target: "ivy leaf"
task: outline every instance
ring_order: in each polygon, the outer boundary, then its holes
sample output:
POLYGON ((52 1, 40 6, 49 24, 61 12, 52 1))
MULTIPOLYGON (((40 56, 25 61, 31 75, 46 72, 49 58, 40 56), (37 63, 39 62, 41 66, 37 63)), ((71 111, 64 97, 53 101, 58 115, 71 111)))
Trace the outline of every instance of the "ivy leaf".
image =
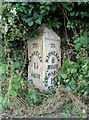
POLYGON ((49 12, 49 6, 46 6, 46 8, 49 12))
POLYGON ((86 91, 85 91, 84 95, 88 95, 89 93, 89 89, 86 91))
POLYGON ((13 67, 13 69, 18 68, 19 68, 19 62, 14 62, 12 69, 13 67))
POLYGON ((65 82, 68 83, 69 81, 69 79, 66 79, 65 82))
POLYGON ((6 75, 0 75, 0 80, 2 80, 2 81, 6 79, 6 75))
POLYGON ((37 12, 36 11, 33 15, 33 20, 37 19, 38 17, 39 16, 37 12))
POLYGON ((64 79, 66 79, 67 78, 67 74, 65 74, 61 73, 60 76, 64 79))
POLYGON ((69 12, 72 11, 73 8, 69 6, 66 6, 66 8, 69 12))
POLYGON ((34 101, 35 103, 37 99, 36 97, 36 93, 34 93, 33 92, 32 97, 34 101))
POLYGON ((20 84, 13 84, 12 87, 12 89, 17 90, 20 88, 20 84))
POLYGON ((81 48, 81 44, 79 42, 77 45, 76 43, 75 50, 77 51, 81 48))
POLYGON ((6 65, 4 64, 3 63, 1 67, 0 65, 0 74, 4 74, 6 71, 6 65))
POLYGON ((15 74, 12 78, 13 79, 15 84, 19 83, 21 79, 20 76, 15 74))
POLYGON ((10 92, 8 93, 14 97, 15 97, 17 96, 17 92, 14 90, 10 91, 8 91, 10 92))
POLYGON ((76 89, 76 85, 72 84, 71 87, 74 91, 76 89))
POLYGON ((74 69, 71 69, 71 73, 76 73, 77 69, 76 68, 72 68, 74 69))
POLYGON ((37 20, 35 21, 37 24, 41 24, 42 20, 42 16, 39 16, 37 20))
POLYGON ((33 25, 33 21, 32 20, 29 24, 28 22, 28 26, 32 26, 33 25))
POLYGON ((20 4, 23 6, 27 5, 26 4, 25 2, 20 4))
POLYGON ((33 25, 33 21, 32 18, 28 18, 27 20, 28 26, 32 26, 33 25))
POLYGON ((70 13, 70 16, 74 16, 75 14, 74 10, 73 12, 70 13))
POLYGON ((34 7, 32 4, 30 8, 28 11, 29 15, 31 14, 34 7))
POLYGON ((45 9, 41 9, 41 15, 43 12, 44 14, 46 10, 45 9))
POLYGON ((51 3, 53 2, 47 2, 44 4, 49 5, 53 4, 51 3))
POLYGON ((67 93, 68 92, 72 90, 71 89, 68 85, 65 89, 67 93))
POLYGON ((78 16, 79 14, 79 12, 76 12, 75 16, 78 16))

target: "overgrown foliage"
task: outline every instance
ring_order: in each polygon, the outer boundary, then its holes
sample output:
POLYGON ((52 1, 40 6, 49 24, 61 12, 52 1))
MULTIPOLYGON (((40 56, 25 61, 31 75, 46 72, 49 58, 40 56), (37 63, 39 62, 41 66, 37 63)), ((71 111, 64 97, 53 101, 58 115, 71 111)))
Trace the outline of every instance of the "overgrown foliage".
MULTIPOLYGON (((2 81, 2 93, 3 99, 2 103, 4 108, 7 108, 14 111, 12 115, 22 115, 22 113, 16 112, 17 107, 21 108, 22 104, 24 107, 22 108, 35 107, 43 103, 44 99, 52 100, 52 99, 57 91, 56 88, 53 92, 49 93, 42 92, 38 89, 37 89, 33 86, 28 84, 27 75, 27 68, 28 64, 27 53, 27 41, 28 39, 33 37, 37 37, 39 34, 36 29, 43 23, 44 23, 49 27, 53 29, 57 34, 61 36, 62 41, 61 45, 62 49, 62 64, 61 68, 58 68, 59 73, 58 78, 57 85, 59 89, 62 85, 62 88, 65 88, 65 93, 70 92, 74 95, 79 95, 81 100, 81 96, 85 98, 89 95, 89 75, 88 71, 89 69, 88 65, 89 65, 88 59, 89 53, 89 21, 88 23, 89 15, 89 2, 85 3, 80 2, 76 3, 71 2, 65 3, 54 3, 50 2, 34 3, 30 3, 24 2, 26 3, 3 3, 2 10, 2 43, 0 46, 1 55, 0 62, 1 60, 0 67, 0 77, 2 81), (17 101, 18 102, 13 102, 13 100, 17 101)), ((86 106, 85 108, 81 107, 80 114, 84 114, 86 115, 86 106)), ((60 103, 58 107, 57 109, 60 109, 60 103)), ((59 95, 61 93, 62 95, 61 91, 59 91, 59 95)), ((69 111, 66 106, 67 112, 69 111)), ((58 95, 57 95, 54 97, 58 97, 58 95)), ((53 99, 55 101, 56 98, 53 99)), ((69 102, 70 104, 71 106, 71 102, 69 102)), ((74 109, 78 109, 77 107, 74 109)), ((42 114, 45 113, 44 111, 42 114)), ((62 99, 62 97, 59 98, 62 99)), ((84 115, 82 116, 85 117, 84 115)))

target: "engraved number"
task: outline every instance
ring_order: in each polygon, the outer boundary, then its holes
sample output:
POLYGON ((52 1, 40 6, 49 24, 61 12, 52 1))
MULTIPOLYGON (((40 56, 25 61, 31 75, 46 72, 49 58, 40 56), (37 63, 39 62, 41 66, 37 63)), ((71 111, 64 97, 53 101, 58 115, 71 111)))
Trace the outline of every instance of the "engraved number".
POLYGON ((52 61, 53 64, 55 61, 53 56, 52 61))
POLYGON ((34 43, 33 46, 33 48, 37 48, 37 43, 34 43))
POLYGON ((55 48, 56 45, 53 43, 51 43, 51 48, 55 48))
POLYGON ((38 63, 34 62, 34 65, 33 65, 35 69, 38 69, 38 63))

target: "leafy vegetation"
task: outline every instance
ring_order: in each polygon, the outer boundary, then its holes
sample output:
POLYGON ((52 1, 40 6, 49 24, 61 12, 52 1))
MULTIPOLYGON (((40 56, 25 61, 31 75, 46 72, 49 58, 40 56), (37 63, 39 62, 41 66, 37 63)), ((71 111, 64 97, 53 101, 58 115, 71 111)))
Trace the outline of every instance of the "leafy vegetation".
MULTIPOLYGON (((88 74, 89 66, 89 30, 89 21, 88 23, 89 15, 89 2, 83 2, 85 3, 80 2, 76 3, 71 2, 65 3, 40 2, 36 3, 30 3, 26 2, 18 3, 4 3, 3 1, 2 10, 2 38, 0 48, 0 78, 2 81, 2 94, 3 98, 2 103, 4 108, 12 110, 14 115, 22 116, 24 114, 22 111, 21 107, 25 109, 33 107, 33 108, 43 104, 45 99, 49 99, 47 100, 50 101, 54 103, 52 99, 55 101, 54 97, 58 97, 60 96, 57 92, 57 87, 60 88, 64 88, 65 92, 64 95, 69 94, 71 91, 71 98, 73 102, 71 103, 70 99, 67 105, 67 107, 65 103, 64 113, 66 110, 67 115, 66 116, 70 115, 71 108, 69 109, 68 110, 68 105, 71 106, 75 103, 75 107, 74 111, 78 110, 78 105, 76 101, 72 95, 72 94, 76 96, 77 94, 79 100, 83 98, 83 103, 85 103, 85 106, 84 106, 80 108, 82 109, 81 111, 79 107, 80 115, 81 117, 85 117, 87 112, 85 107, 86 106, 85 99, 89 96, 89 72, 88 74), (59 73, 57 77, 58 78, 57 85, 54 91, 53 91, 49 93, 42 92, 38 89, 28 83, 27 76, 27 68, 28 64, 27 53, 27 41, 28 39, 33 37, 37 37, 39 34, 37 30, 42 23, 44 23, 50 28, 51 28, 61 37, 62 41, 61 45, 62 51, 62 64, 61 68, 58 68, 59 73), (18 112, 18 109, 20 109, 20 112, 18 112)), ((61 90, 59 88, 59 92, 61 95, 60 99, 64 100, 61 90)), ((48 112, 50 111, 50 107, 48 105, 48 112)), ((45 111, 44 110, 41 114, 45 113, 45 111)), ((59 107, 58 110, 60 108, 60 104, 59 103, 59 107)), ((40 113, 39 111, 38 114, 40 113)))

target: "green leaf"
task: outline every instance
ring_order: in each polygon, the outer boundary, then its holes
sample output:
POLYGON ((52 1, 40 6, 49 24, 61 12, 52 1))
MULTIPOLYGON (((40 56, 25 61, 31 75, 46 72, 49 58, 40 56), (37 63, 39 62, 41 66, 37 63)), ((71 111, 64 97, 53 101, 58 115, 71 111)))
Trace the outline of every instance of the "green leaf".
POLYGON ((76 85, 72 84, 71 87, 74 91, 76 89, 76 85))
POLYGON ((44 4, 49 5, 53 4, 51 3, 53 2, 47 2, 44 4))
POLYGON ((62 68, 61 67, 56 69, 59 71, 61 71, 62 68))
POLYGON ((74 90, 75 90, 77 86, 75 85, 75 81, 72 76, 70 83, 69 81, 69 83, 70 87, 74 90))
POLYGON ((14 62, 13 65, 13 69, 18 68, 19 68, 19 62, 14 62))
POLYGON ((33 92, 32 97, 34 100, 35 103, 37 99, 36 97, 36 93, 34 93, 33 92))
POLYGON ((17 96, 17 92, 14 90, 10 91, 8 91, 10 92, 8 93, 14 97, 15 97, 17 96))
POLYGON ((39 7, 41 8, 39 9, 44 9, 45 6, 43 5, 39 7))
POLYGON ((2 81, 6 79, 6 75, 0 75, 0 80, 2 80, 2 81))
POLYGON ((84 39, 87 37, 82 37, 81 35, 80 40, 81 45, 84 45, 84 39))
POLYGON ((72 11, 73 8, 69 6, 66 7, 66 8, 69 12, 72 11))
POLYGON ((37 24, 41 24, 42 20, 42 16, 39 16, 37 20, 35 21, 37 24))
POLYGON ((72 71, 71 70, 70 68, 67 68, 67 72, 68 74, 72 71))
POLYGON ((43 12, 44 14, 46 10, 45 9, 41 9, 41 15, 43 12))
POLYGON ((6 71, 6 65, 4 64, 3 63, 1 67, 0 65, 0 74, 4 74, 6 71))
POLYGON ((46 6, 46 8, 49 12, 49 6, 46 6))
POLYGON ((69 79, 66 79, 65 82, 68 83, 69 81, 69 79))
POLYGON ((72 68, 71 71, 71 73, 76 73, 77 69, 76 68, 72 68))
POLYGON ((70 13, 70 16, 74 16, 75 14, 74 10, 73 12, 70 13))
POLYGON ((33 21, 32 18, 28 18, 27 20, 28 26, 32 26, 33 25, 33 21))
POLYGON ((33 21, 32 21, 28 23, 28 26, 32 26, 33 25, 33 21))
POLYGON ((19 83, 21 79, 21 77, 20 76, 15 74, 12 78, 14 81, 14 83, 19 83))
POLYGON ((65 74, 61 73, 60 76, 64 79, 66 79, 67 78, 67 74, 65 74))
POLYGON ((88 95, 89 93, 89 89, 86 91, 85 91, 84 95, 88 95))
POLYGON ((82 112, 83 114, 87 112, 86 111, 84 108, 82 112))
POLYGON ((65 88, 66 92, 70 92, 71 90, 72 89, 68 86, 65 88))
POLYGON ((38 17, 39 16, 37 12, 36 11, 33 15, 33 20, 37 19, 38 17))
POLYGON ((77 45, 76 43, 75 50, 77 51, 81 48, 81 44, 79 42, 77 45))
POLYGON ((12 84, 12 89, 17 90, 20 88, 20 84, 12 84))
POLYGON ((32 4, 30 8, 28 11, 29 15, 31 14, 34 7, 32 4))
POLYGON ((20 4, 23 6, 27 5, 26 4, 25 2, 20 4))

